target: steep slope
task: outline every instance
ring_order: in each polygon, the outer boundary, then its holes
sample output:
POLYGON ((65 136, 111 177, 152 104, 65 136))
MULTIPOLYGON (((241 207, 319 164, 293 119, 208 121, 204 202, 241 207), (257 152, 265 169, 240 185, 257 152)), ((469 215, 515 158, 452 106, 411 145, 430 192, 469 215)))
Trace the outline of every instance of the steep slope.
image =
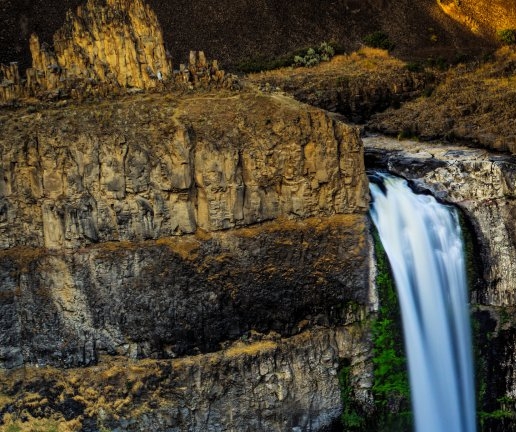
MULTIPOLYGON (((298 48, 319 43, 324 40, 331 40, 348 49, 358 47, 364 35, 381 29, 388 34, 396 45, 396 50, 399 54, 419 57, 436 56, 453 56, 457 52, 476 52, 490 46, 491 42, 478 35, 472 34, 470 30, 446 14, 434 0, 397 0, 337 0, 302 0, 292 3, 275 0, 223 0, 195 1, 179 0, 172 2, 150 0, 149 4, 154 8, 163 29, 165 42, 173 57, 175 63, 184 62, 190 49, 204 49, 214 58, 222 59, 223 65, 236 66, 240 61, 254 57, 273 57, 290 52, 298 48)), ((43 41, 50 42, 53 34, 64 22, 67 8, 73 10, 82 2, 78 0, 59 1, 55 0, 16 1, 4 0, 0 4, 0 20, 3 24, 0 34, 0 62, 20 60, 22 68, 29 66, 28 40, 32 31, 37 32, 43 41)))

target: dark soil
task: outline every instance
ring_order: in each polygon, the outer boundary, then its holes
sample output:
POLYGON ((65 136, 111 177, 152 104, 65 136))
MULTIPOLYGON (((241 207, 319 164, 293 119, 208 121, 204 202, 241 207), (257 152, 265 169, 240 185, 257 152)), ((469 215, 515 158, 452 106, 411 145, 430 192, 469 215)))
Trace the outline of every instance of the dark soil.
MULTIPOLYGON (((387 33, 395 47, 394 51, 397 55, 424 58, 451 58, 458 55, 477 54, 491 47, 493 43, 474 35, 447 16, 439 9, 434 0, 399 0, 395 2, 390 0, 298 0, 294 3, 281 0, 174 0, 149 0, 162 25, 166 44, 174 59, 176 64, 186 61, 189 49, 205 50, 210 58, 218 58, 227 69, 233 69, 254 58, 271 59, 323 41, 332 41, 345 50, 356 49, 361 43, 364 36, 378 30, 387 33)), ((31 64, 27 38, 35 31, 43 41, 52 42, 52 35, 63 24, 66 12, 70 8, 74 10, 82 0, 0 0, 0 62, 18 61, 23 69, 31 64)))

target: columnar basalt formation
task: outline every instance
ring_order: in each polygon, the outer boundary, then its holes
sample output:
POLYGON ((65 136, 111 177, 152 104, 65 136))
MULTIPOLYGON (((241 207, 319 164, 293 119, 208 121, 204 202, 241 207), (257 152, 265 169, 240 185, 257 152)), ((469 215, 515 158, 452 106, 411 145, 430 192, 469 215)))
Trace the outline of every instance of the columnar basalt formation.
POLYGON ((142 240, 195 232, 197 227, 210 231, 232 228, 283 217, 300 218, 365 210, 367 206, 363 164, 360 160, 361 144, 356 131, 313 108, 299 107, 295 102, 280 96, 270 97, 247 94, 237 97, 227 94, 179 100, 175 103, 161 101, 158 97, 95 107, 73 108, 62 115, 58 109, 52 114, 35 114, 6 122, 1 140, 3 175, 0 180, 2 208, 1 247, 28 246, 54 248, 71 248, 104 241, 142 240))
MULTIPOLYGON (((256 430, 281 430, 287 424, 307 430, 320 430, 338 416, 340 401, 336 372, 344 357, 352 360, 359 398, 367 403, 370 378, 367 359, 369 347, 368 328, 357 323, 377 307, 370 277, 371 251, 366 216, 368 198, 362 146, 357 130, 322 111, 284 97, 245 90, 237 93, 226 91, 189 95, 155 93, 130 96, 107 103, 74 105, 21 115, 5 111, 0 117, 2 151, 0 197, 0 367, 11 369, 24 365, 52 365, 58 367, 95 366, 103 356, 164 359, 175 370, 173 358, 201 364, 175 373, 159 390, 168 394, 169 409, 148 408, 126 416, 138 419, 135 427, 162 430, 175 425, 182 430, 245 430, 245 423, 256 417, 256 430), (188 357, 226 349, 238 338, 245 344, 235 360, 222 356, 216 365, 207 357, 188 357), (240 391, 253 388, 256 400, 240 400, 240 391), (307 334, 299 351, 290 339, 307 334), (191 377, 205 377, 201 384, 191 377)), ((53 397, 48 405, 56 416, 64 415, 53 397)), ((121 415, 115 409, 106 416, 113 421, 121 415)), ((9 387, 9 371, 3 382, 9 387)))

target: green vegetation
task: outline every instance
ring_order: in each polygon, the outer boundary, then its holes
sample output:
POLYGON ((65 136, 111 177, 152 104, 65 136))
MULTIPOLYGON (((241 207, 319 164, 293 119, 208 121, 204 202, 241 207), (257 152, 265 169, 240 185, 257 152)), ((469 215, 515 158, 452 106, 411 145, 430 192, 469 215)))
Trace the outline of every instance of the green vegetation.
POLYGON ((351 380, 351 366, 349 360, 345 359, 340 368, 338 378, 341 391, 341 398, 343 406, 343 411, 341 415, 341 422, 345 431, 354 432, 358 432, 365 431, 366 418, 363 414, 361 409, 354 397, 353 388, 351 380))
POLYGON ((322 42, 318 47, 314 48, 312 47, 307 49, 307 50, 304 54, 295 56, 293 66, 298 67, 312 67, 318 64, 323 61, 329 61, 335 54, 335 49, 330 43, 326 42, 322 42))
POLYGON ((498 31, 498 37, 501 42, 506 45, 512 45, 516 44, 516 29, 512 28, 507 28, 509 29, 503 29, 498 31))
POLYGON ((386 431, 407 432, 412 430, 412 416, 410 404, 410 391, 403 344, 400 311, 395 287, 387 257, 376 231, 373 232, 377 265, 376 287, 378 291, 380 307, 377 318, 372 322, 374 379, 372 391, 374 402, 371 412, 366 413, 361 405, 354 396, 350 362, 344 361, 339 371, 339 381, 343 406, 341 421, 345 431, 355 432, 378 431, 386 431))
POLYGON ((317 47, 301 48, 290 53, 275 57, 271 56, 263 55, 247 59, 240 62, 236 65, 236 70, 243 73, 253 73, 278 69, 293 66, 313 66, 323 61, 329 61, 335 54, 344 52, 343 48, 338 46, 332 42, 323 42, 317 47), (303 63, 310 63, 309 65, 303 63))
POLYGON ((381 31, 376 31, 367 35, 363 38, 363 42, 368 46, 373 48, 377 48, 384 49, 389 51, 394 49, 395 45, 389 38, 387 34, 381 31))
POLYGON ((374 345, 373 353, 374 375, 373 393, 377 410, 377 416, 379 424, 378 430, 395 430, 399 432, 411 430, 412 424, 412 416, 410 408, 410 391, 402 335, 401 319, 397 295, 388 260, 378 235, 374 231, 375 251, 377 266, 376 286, 378 291, 380 306, 377 319, 373 324, 372 330, 374 345))

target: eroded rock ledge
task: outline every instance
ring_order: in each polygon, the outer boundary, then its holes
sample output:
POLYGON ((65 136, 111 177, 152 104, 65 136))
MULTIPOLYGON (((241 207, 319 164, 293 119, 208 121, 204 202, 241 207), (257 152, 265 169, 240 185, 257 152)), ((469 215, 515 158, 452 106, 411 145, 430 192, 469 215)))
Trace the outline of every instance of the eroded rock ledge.
POLYGON ((246 92, 237 95, 229 93, 207 94, 189 98, 177 95, 136 97, 94 105, 75 106, 26 115, 2 114, 0 146, 2 153, 0 184, 0 249, 21 245, 52 248, 72 248, 103 241, 142 240, 195 232, 198 227, 207 231, 226 229, 271 220, 281 216, 296 218, 354 212, 364 212, 367 207, 367 195, 361 144, 356 129, 339 122, 321 111, 280 96, 269 97, 246 92))
POLYGON ((286 430, 320 430, 336 419, 341 408, 336 372, 343 358, 352 360, 357 397, 367 403, 370 378, 367 362, 369 343, 367 326, 355 324, 377 306, 370 278, 371 250, 366 217, 368 198, 362 144, 356 129, 319 110, 280 96, 245 91, 235 94, 231 92, 134 96, 95 105, 72 105, 41 112, 1 112, 0 239, 0 372, 0 415, 8 425, 45 417, 74 429, 95 431, 106 426, 128 430, 286 430), (110 368, 116 356, 135 361, 128 370, 150 367, 156 374, 129 389, 133 374, 106 372, 107 385, 96 386, 95 371, 110 368), (64 373, 50 367, 67 367, 90 366, 76 371, 84 388, 68 382, 64 393, 47 393, 64 373), (36 378, 31 385, 40 401, 32 405, 26 399, 28 389, 16 379, 20 370, 36 378), (236 339, 253 341, 228 348, 236 339))

